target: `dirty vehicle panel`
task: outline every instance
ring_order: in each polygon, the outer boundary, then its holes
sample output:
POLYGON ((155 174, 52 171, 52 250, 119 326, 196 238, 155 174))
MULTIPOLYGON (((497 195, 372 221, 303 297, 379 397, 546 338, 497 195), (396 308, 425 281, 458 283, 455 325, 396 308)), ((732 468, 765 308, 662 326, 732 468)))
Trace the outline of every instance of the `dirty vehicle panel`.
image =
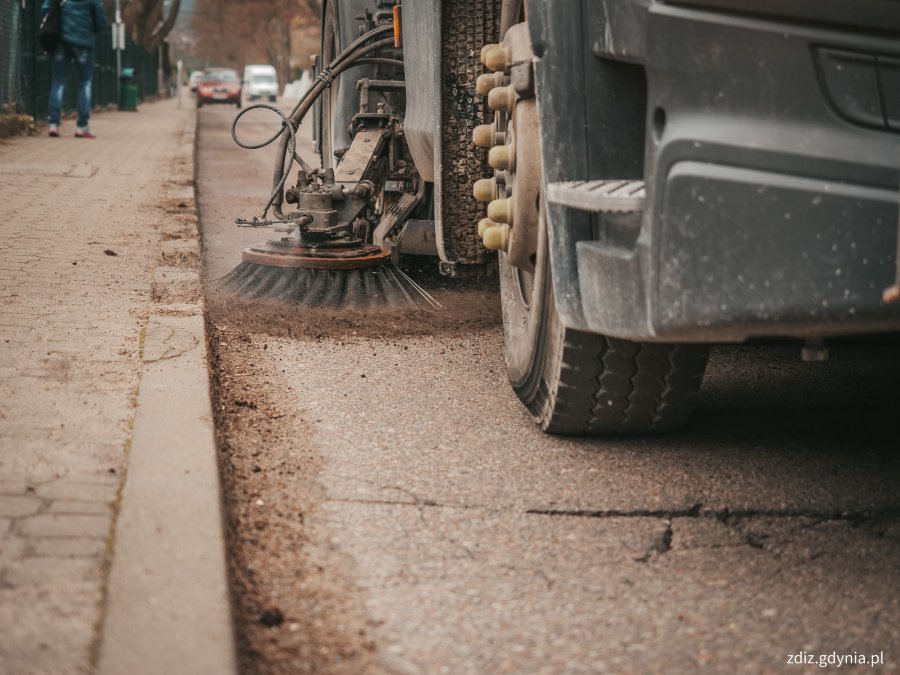
POLYGON ((779 3, 779 15, 747 14, 760 4, 721 1, 700 3, 586 2, 569 13, 552 11, 553 3, 531 2, 529 20, 536 51, 543 54, 536 66, 546 182, 642 177, 646 182, 645 212, 628 225, 616 227, 562 199, 550 205, 550 228, 559 242, 552 252, 560 314, 570 326, 633 339, 736 340, 762 335, 821 336, 897 329, 898 306, 883 302, 883 292, 895 283, 900 145, 897 101, 899 5, 881 2, 797 4, 779 3), (641 129, 641 152, 616 139, 610 157, 611 126, 641 129), (572 105, 579 81, 597 94, 572 105), (586 128, 587 143, 576 143, 580 128, 586 128), (565 31, 583 39, 552 39, 565 31))

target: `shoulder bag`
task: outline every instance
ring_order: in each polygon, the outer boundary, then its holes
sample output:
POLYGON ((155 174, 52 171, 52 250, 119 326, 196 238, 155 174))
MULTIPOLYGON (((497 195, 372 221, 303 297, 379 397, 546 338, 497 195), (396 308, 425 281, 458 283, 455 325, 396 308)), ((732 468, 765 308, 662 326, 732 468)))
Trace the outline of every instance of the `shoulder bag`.
POLYGON ((61 0, 51 0, 48 12, 43 19, 40 25, 39 32, 39 41, 42 48, 47 55, 52 55, 55 51, 61 39, 61 0))

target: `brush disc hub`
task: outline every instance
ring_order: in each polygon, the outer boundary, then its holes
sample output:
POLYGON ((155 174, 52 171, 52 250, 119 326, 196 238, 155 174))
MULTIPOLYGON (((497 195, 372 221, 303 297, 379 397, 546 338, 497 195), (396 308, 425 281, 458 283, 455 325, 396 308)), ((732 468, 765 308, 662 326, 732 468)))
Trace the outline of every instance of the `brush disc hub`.
POLYGON ((242 261, 272 267, 326 269, 356 269, 379 266, 388 263, 391 258, 390 250, 373 244, 360 244, 338 245, 334 242, 323 243, 323 245, 300 243, 296 240, 279 240, 254 245, 242 251, 242 261))

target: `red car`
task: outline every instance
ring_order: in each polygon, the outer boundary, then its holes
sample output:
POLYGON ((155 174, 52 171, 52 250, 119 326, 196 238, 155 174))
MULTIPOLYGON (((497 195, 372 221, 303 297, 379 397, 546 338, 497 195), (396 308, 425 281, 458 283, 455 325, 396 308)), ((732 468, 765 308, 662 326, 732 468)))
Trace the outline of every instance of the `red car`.
POLYGON ((241 107, 242 84, 236 71, 228 69, 207 69, 203 74, 202 78, 197 88, 197 108, 206 103, 219 103, 234 104, 237 108, 241 107))

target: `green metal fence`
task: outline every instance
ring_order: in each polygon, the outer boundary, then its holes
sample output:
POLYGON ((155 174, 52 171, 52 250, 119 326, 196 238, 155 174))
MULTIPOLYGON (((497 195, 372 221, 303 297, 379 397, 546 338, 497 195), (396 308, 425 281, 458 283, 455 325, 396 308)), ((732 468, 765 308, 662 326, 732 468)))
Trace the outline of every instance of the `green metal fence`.
MULTIPOLYGON (((37 39, 41 16, 41 0, 0 0, 0 113, 9 112, 27 113, 38 119, 46 119, 50 84, 50 60, 42 51, 37 39)), ((112 47, 111 28, 97 35, 92 87, 92 103, 96 108, 118 104, 118 85, 116 73, 116 54, 112 47)), ((136 75, 140 99, 145 100, 159 95, 158 74, 162 55, 156 52, 152 53, 135 44, 126 35, 126 47, 122 53, 122 68, 133 68, 136 75)), ((64 112, 74 112, 76 105, 75 72, 71 66, 63 103, 64 112)))
POLYGON ((21 31, 21 14, 18 0, 0 0, 0 113, 7 112, 16 112, 15 105, 18 95, 18 76, 21 58, 18 41, 7 37, 18 35, 21 31))

